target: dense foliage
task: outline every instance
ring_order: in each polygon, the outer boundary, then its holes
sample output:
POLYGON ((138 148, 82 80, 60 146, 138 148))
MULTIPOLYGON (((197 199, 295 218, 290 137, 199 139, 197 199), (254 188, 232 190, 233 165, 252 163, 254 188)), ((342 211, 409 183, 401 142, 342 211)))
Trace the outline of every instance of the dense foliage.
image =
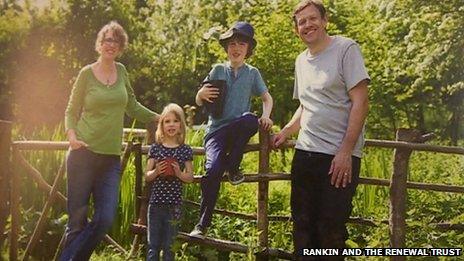
MULTIPOLYGON (((275 100, 274 121, 281 126, 286 123, 297 105, 292 99, 294 58, 305 48, 293 32, 291 13, 296 0, 239 0, 230 2, 217 0, 173 1, 83 1, 69 0, 65 1, 51 1, 49 5, 41 8, 28 5, 18 5, 19 1, 5 1, 0 8, 0 102, 3 118, 13 118, 7 104, 12 101, 16 119, 31 129, 44 124, 55 125, 61 121, 73 79, 81 67, 95 60, 94 41, 98 29, 109 20, 118 20, 127 30, 130 37, 130 47, 120 60, 128 67, 133 85, 140 100, 152 109, 159 110, 168 102, 176 102, 182 105, 194 103, 194 96, 198 85, 208 72, 211 65, 225 60, 225 54, 215 38, 236 20, 250 21, 255 27, 258 44, 255 55, 248 61, 260 69, 275 100), (14 99, 9 99, 9 93, 14 93, 14 99)), ((463 137, 464 87, 464 74, 462 67, 464 56, 464 0, 439 1, 409 0, 337 0, 327 2, 329 13, 329 30, 331 34, 341 34, 355 39, 361 46, 372 81, 370 87, 371 109, 367 126, 369 137, 392 138, 396 129, 402 127, 417 128, 425 132, 436 132, 444 140, 455 144, 463 137)), ((201 113, 196 116, 196 123, 204 122, 205 118, 201 113)), ((260 104, 256 103, 254 109, 260 111, 260 104)))

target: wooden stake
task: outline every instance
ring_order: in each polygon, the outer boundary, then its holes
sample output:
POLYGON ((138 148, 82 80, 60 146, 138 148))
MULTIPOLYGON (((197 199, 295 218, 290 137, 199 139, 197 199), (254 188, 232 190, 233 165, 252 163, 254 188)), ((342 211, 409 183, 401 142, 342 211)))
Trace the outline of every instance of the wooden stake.
POLYGON ((0 246, 2 246, 5 238, 4 234, 6 222, 9 215, 9 208, 8 204, 9 198, 9 186, 10 176, 11 168, 10 170, 11 142, 11 122, 7 121, 0 120, 0 184, 0 246))
POLYGON ((18 167, 19 165, 17 159, 17 155, 20 153, 13 148, 13 163, 14 169, 11 176, 10 185, 10 205, 11 221, 10 244, 10 248, 9 255, 10 261, 16 261, 18 256, 18 244, 20 221, 20 212, 19 207, 20 203, 19 180, 19 171, 18 167))
MULTIPOLYGON (((406 206, 407 194, 406 187, 409 161, 412 150, 407 148, 399 148, 394 150, 394 157, 393 170, 390 187, 390 245, 394 248, 401 248, 405 247, 405 235, 406 226, 405 222, 406 214, 406 206)), ((420 134, 416 130, 398 129, 396 136, 396 141, 413 141, 419 138, 420 134)), ((398 256, 390 258, 393 260, 405 260, 405 257, 398 256)))
MULTIPOLYGON (((257 260, 269 260, 268 249, 268 228, 269 224, 268 215, 268 201, 269 181, 263 180, 258 182, 258 199, 257 217, 258 239, 258 244, 260 251, 256 256, 257 260)), ((259 153, 259 172, 258 176, 269 172, 269 165, 270 143, 270 136, 269 132, 265 131, 260 128, 259 133, 260 148, 259 153)))

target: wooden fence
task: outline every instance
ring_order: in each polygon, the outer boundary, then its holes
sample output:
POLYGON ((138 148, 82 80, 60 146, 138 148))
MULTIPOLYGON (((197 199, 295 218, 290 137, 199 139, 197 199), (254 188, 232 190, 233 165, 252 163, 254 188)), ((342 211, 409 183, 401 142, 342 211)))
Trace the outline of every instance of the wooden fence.
MULTIPOLYGON (((405 247, 406 215, 407 188, 445 192, 464 193, 464 187, 460 186, 407 182, 408 164, 412 151, 424 151, 464 155, 464 148, 428 145, 422 143, 429 137, 419 135, 417 131, 400 129, 397 133, 397 141, 367 140, 365 145, 370 147, 393 148, 394 152, 393 168, 391 180, 368 178, 361 177, 359 183, 364 184, 390 187, 390 217, 388 222, 390 229, 390 246, 397 248, 405 247)), ((258 238, 258 251, 242 243, 210 238, 201 239, 190 237, 185 233, 179 233, 178 239, 185 241, 214 247, 223 250, 245 253, 253 250, 258 260, 266 260, 271 256, 283 259, 290 259, 292 255, 284 250, 269 248, 269 221, 291 221, 290 216, 268 216, 268 202, 269 182, 277 180, 290 180, 290 176, 286 173, 269 173, 270 134, 259 131, 259 144, 248 144, 246 151, 259 151, 259 172, 245 175, 245 182, 258 182, 257 214, 247 214, 215 209, 215 213, 250 220, 256 220, 259 233, 258 238)), ((10 205, 11 221, 9 253, 11 261, 18 260, 18 243, 20 220, 19 167, 24 168, 29 176, 37 183, 39 188, 49 195, 41 216, 30 239, 22 259, 27 259, 30 252, 38 240, 43 229, 50 206, 58 199, 60 203, 66 203, 66 197, 57 191, 57 183, 64 173, 64 165, 58 170, 52 187, 47 183, 39 172, 25 160, 21 152, 25 150, 67 150, 68 142, 30 141, 16 141, 11 142, 1 143, 0 152, 11 146, 13 170, 10 175, 10 205)), ((126 165, 128 157, 131 153, 135 154, 136 179, 134 200, 136 200, 136 209, 143 212, 145 200, 142 194, 143 184, 142 155, 147 153, 148 147, 130 143, 125 145, 122 160, 123 170, 126 165)), ((464 224, 445 224, 436 224, 438 228, 464 230, 464 224)), ((373 221, 360 218, 351 218, 349 222, 372 226, 377 226, 373 221)), ((132 230, 138 234, 147 232, 143 223, 132 225, 132 230)), ((122 252, 129 253, 107 235, 106 240, 122 252)), ((204 155, 204 148, 194 148, 194 155, 204 155)), ((285 149, 294 147, 295 141, 289 141, 284 145, 285 149)), ((136 235, 132 249, 128 255, 137 247, 138 241, 136 235)), ((195 176, 194 182, 198 183, 202 177, 195 176)), ((394 260, 404 260, 406 257, 393 257, 394 260)), ((191 205, 198 205, 198 203, 186 201, 191 205)), ((8 128, 1 124, 0 128, 8 128)))

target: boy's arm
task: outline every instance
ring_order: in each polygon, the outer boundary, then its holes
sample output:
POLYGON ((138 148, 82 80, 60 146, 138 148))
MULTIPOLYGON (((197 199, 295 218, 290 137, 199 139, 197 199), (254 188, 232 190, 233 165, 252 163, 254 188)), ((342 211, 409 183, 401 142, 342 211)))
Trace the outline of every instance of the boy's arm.
POLYGON ((259 120, 260 125, 266 130, 268 130, 272 127, 273 123, 273 122, 270 118, 271 110, 272 112, 273 103, 273 99, 269 92, 267 91, 261 95, 261 97, 263 104, 263 112, 261 117, 259 120))
POLYGON ((262 118, 270 118, 270 116, 273 106, 273 99, 269 92, 265 91, 261 96, 261 97, 263 104, 263 109, 262 118))
POLYGON ((200 92, 203 87, 201 87, 198 91, 195 98, 195 101, 198 106, 202 106, 203 105, 203 101, 200 97, 200 92))

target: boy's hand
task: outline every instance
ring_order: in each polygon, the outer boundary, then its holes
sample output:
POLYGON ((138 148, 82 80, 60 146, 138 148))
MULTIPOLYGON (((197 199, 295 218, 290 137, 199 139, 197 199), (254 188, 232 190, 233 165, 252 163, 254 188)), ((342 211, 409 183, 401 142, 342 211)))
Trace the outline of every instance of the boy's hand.
POLYGON ((214 88, 210 83, 203 84, 203 85, 198 92, 198 96, 199 98, 208 102, 212 103, 214 99, 218 97, 219 93, 219 89, 218 88, 214 88))
POLYGON ((268 130, 272 127, 273 123, 273 122, 270 118, 266 117, 262 117, 258 119, 259 124, 261 125, 263 129, 267 131, 268 130))

